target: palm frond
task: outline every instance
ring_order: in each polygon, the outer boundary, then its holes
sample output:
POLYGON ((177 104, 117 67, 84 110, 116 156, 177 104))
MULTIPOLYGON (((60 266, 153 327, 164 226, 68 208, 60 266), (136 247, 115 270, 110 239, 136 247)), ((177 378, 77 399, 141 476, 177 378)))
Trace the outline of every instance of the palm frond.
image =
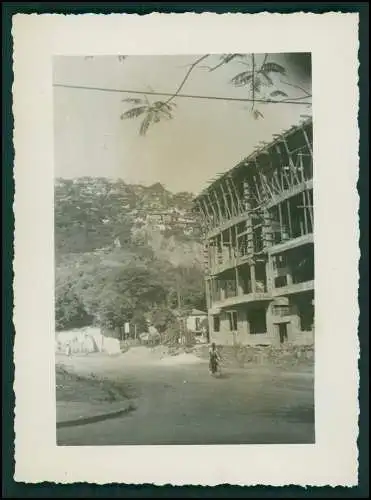
POLYGON ((234 59, 237 58, 245 58, 246 56, 246 54, 225 54, 220 57, 220 58, 224 63, 228 63, 234 59))
POLYGON ((266 73, 279 73, 283 75, 287 74, 286 73, 286 69, 282 66, 276 63, 272 62, 269 62, 262 65, 261 70, 265 72, 266 73))
POLYGON ((164 102, 162 103, 163 107, 162 105, 163 108, 168 110, 169 112, 173 110, 173 108, 177 107, 177 104, 174 102, 164 102))
POLYGON ((222 54, 224 55, 220 56, 220 62, 215 66, 211 68, 209 68, 209 71, 213 71, 225 64, 227 64, 233 60, 237 58, 245 58, 246 56, 246 54, 222 54))
POLYGON ((232 83, 236 86, 243 86, 248 84, 251 80, 253 76, 253 75, 251 71, 245 71, 236 75, 231 79, 231 83, 232 83))
POLYGON ((145 135, 154 117, 153 116, 153 112, 149 112, 144 119, 141 124, 140 129, 140 135, 143 136, 145 135))
POLYGON ((164 108, 163 108, 159 110, 158 110, 164 117, 168 119, 172 119, 173 118, 173 114, 172 116, 171 112, 164 108))
POLYGON ((261 89, 262 85, 262 80, 258 77, 256 75, 252 83, 252 84, 254 91, 254 92, 258 93, 261 89))
POLYGON ((272 97, 277 97, 281 96, 284 97, 288 97, 288 95, 284 92, 280 90, 276 90, 270 93, 271 98, 272 97))
MULTIPOLYGON (((161 116, 161 114, 165 116, 168 120, 173 118, 172 113, 173 107, 176 107, 175 103, 171 103, 160 101, 156 101, 158 102, 155 102, 152 108, 154 112, 158 115, 159 119, 161 116)), ((155 122, 159 121, 155 119, 155 122)))
POLYGON ((143 99, 139 98, 126 98, 121 100, 123 101, 121 102, 125 102, 135 104, 139 104, 144 103, 143 99))
POLYGON ((255 120, 256 118, 256 120, 260 118, 263 118, 264 116, 259 110, 255 109, 253 111, 253 116, 255 120))
POLYGON ((123 120, 124 119, 130 119, 135 118, 141 115, 147 111, 149 107, 145 106, 141 106, 139 107, 133 108, 123 113, 120 118, 123 120))
POLYGON ((274 82, 273 81, 267 73, 268 72, 266 72, 262 70, 261 71, 260 69, 259 74, 261 74, 269 85, 273 85, 274 82))

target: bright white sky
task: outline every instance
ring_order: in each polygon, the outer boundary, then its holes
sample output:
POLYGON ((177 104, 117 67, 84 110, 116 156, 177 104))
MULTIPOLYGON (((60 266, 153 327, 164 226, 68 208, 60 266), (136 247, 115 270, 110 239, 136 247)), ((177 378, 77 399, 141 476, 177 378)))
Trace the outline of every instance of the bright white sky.
MULTIPOLYGON (((83 176, 121 178, 130 183, 152 184, 159 181, 172 191, 188 191, 197 193, 218 173, 227 171, 253 151, 260 141, 269 141, 276 134, 301 121, 300 115, 307 115, 312 112, 307 106, 290 104, 264 104, 255 106, 265 115, 263 119, 255 120, 249 111, 249 103, 190 99, 180 98, 176 100, 177 106, 173 120, 161 122, 150 127, 146 136, 139 136, 140 118, 132 120, 120 120, 120 114, 132 106, 121 101, 130 94, 113 93, 54 87, 56 176, 70 178, 83 176)), ((54 83, 98 87, 173 92, 181 82, 190 64, 200 56, 142 56, 130 57, 121 63, 115 56, 99 57, 88 59, 81 57, 57 57, 54 61, 54 83)), ((247 88, 235 88, 229 82, 230 78, 245 69, 241 63, 233 62, 213 72, 201 67, 195 70, 183 88, 181 93, 234 97, 249 97, 247 88)), ((269 58, 287 67, 288 75, 280 78, 305 88, 310 92, 310 81, 302 81, 288 65, 285 56, 277 55, 269 58)), ((304 94, 299 90, 281 84, 282 89, 291 97, 298 97, 304 94)), ((218 63, 218 58, 214 55, 209 62, 218 63)), ((151 96, 156 100, 162 97, 151 96)))

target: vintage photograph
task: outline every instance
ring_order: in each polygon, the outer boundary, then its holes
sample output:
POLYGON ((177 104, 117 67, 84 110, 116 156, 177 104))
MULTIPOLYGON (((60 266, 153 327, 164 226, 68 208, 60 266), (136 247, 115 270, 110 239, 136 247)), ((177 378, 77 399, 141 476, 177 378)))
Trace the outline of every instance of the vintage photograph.
POLYGON ((314 368, 315 364, 315 306, 314 233, 312 87, 311 56, 310 52, 225 54, 53 56, 54 156, 55 337, 57 441, 58 446, 166 445, 315 444, 314 368))

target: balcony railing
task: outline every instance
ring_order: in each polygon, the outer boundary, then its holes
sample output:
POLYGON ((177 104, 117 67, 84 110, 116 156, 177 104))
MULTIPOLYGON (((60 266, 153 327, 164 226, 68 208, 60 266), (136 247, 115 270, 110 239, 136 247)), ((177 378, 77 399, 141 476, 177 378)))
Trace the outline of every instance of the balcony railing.
POLYGON ((278 288, 273 289, 272 294, 274 296, 280 296, 287 295, 314 290, 314 279, 309 281, 294 284, 290 284, 286 286, 278 288))
POLYGON ((254 293, 244 294, 226 298, 224 300, 214 301, 212 303, 212 308, 221 309, 241 304, 254 302, 257 301, 268 301, 272 299, 271 293, 265 292, 256 292, 254 293))

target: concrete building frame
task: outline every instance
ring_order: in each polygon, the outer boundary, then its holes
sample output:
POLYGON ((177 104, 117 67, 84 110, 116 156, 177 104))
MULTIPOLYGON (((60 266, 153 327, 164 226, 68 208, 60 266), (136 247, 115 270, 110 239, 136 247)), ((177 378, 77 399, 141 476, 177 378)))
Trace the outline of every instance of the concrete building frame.
POLYGON ((313 129, 311 118, 281 134, 276 135, 270 144, 264 143, 248 157, 226 173, 220 174, 195 200, 195 208, 201 216, 205 235, 205 280, 210 336, 211 340, 223 345, 243 344, 248 345, 272 344, 279 345, 287 343, 314 344, 314 225, 313 202, 313 129))

